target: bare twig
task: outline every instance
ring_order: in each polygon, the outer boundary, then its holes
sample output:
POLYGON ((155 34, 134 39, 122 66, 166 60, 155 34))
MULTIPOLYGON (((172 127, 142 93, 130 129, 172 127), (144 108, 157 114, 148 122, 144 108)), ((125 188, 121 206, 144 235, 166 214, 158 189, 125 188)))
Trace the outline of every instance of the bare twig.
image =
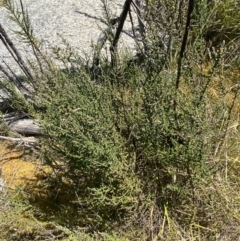
POLYGON ((0 136, 0 139, 14 142, 21 143, 33 144, 37 144, 39 142, 37 138, 33 137, 25 137, 15 138, 4 136, 0 136))
POLYGON ((132 3, 136 10, 138 21, 139 26, 140 30, 140 33, 143 38, 144 38, 145 30, 145 26, 142 19, 142 15, 141 11, 142 5, 142 1, 140 0, 136 0, 136 3, 132 2, 132 3))
POLYGON ((14 83, 15 81, 16 80, 12 77, 4 66, 0 64, 0 70, 8 79, 9 80, 14 83))
POLYGON ((181 46, 181 49, 179 54, 178 65, 177 75, 176 84, 176 91, 179 87, 179 86, 181 75, 182 65, 182 61, 185 51, 187 43, 188 35, 190 26, 191 18, 192 13, 194 8, 194 0, 189 0, 188 3, 187 19, 186 22, 184 34, 181 46))
POLYGON ((98 36, 97 44, 95 47, 93 59, 93 67, 92 72, 94 81, 97 83, 99 78, 99 57, 101 50, 106 42, 111 31, 113 27, 113 26, 117 24, 119 20, 119 18, 113 18, 115 19, 111 19, 109 22, 110 25, 104 30, 100 33, 99 38, 98 36))
POLYGON ((33 81, 33 77, 23 60, 23 59, 15 46, 11 40, 8 36, 6 32, 0 23, 0 38, 3 43, 16 62, 28 78, 33 81))
POLYGON ((122 12, 120 17, 119 22, 116 33, 114 37, 112 45, 113 49, 114 50, 117 46, 121 32, 122 32, 123 26, 125 22, 128 12, 129 12, 132 1, 133 0, 126 0, 124 4, 122 12))

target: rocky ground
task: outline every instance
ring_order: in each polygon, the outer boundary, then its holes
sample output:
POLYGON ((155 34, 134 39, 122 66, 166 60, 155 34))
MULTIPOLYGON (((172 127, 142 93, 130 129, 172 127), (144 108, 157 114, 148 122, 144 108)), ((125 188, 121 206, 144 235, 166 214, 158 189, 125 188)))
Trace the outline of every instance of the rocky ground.
MULTIPOLYGON (((61 36, 67 40, 73 47, 75 47, 80 54, 85 53, 91 53, 93 44, 96 44, 97 39, 102 30, 106 28, 106 24, 103 23, 103 4, 101 0, 87 0, 89 1, 81 0, 77 1, 69 0, 53 0, 49 1, 45 0, 40 0, 36 1, 30 0, 23 0, 23 3, 29 14, 34 30, 34 35, 42 42, 43 46, 47 48, 51 46, 61 46, 62 44, 61 36)), ((31 56, 31 50, 21 43, 19 39, 13 34, 12 30, 17 30, 17 25, 8 18, 8 14, 5 8, 0 7, 0 22, 7 32, 22 54, 26 56, 31 56)), ((131 29, 129 17, 124 27, 125 32, 122 36, 121 40, 125 46, 133 47, 134 43, 133 39, 131 37, 131 29)), ((107 1, 113 16, 120 16, 124 1, 120 0, 110 0, 112 1, 107 1)), ((4 61, 11 65, 11 66, 15 64, 4 46, 2 42, 0 42, 0 64, 4 61)), ((19 1, 14 0, 15 4, 18 5, 19 1)))

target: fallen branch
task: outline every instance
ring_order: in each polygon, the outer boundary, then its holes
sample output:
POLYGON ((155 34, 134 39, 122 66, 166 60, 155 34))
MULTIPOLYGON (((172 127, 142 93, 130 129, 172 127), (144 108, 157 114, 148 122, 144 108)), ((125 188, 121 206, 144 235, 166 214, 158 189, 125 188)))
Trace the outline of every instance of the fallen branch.
POLYGON ((20 115, 17 113, 15 112, 11 112, 13 113, 6 114, 2 116, 2 121, 0 121, 0 123, 5 123, 10 130, 26 136, 32 136, 41 135, 43 134, 43 130, 42 128, 37 120, 34 120, 26 116, 20 115))
POLYGON ((34 144, 38 144, 39 140, 37 138, 33 137, 23 137, 15 138, 3 136, 0 136, 0 139, 9 141, 16 142, 20 144, 24 143, 25 144, 30 144, 30 145, 34 144))

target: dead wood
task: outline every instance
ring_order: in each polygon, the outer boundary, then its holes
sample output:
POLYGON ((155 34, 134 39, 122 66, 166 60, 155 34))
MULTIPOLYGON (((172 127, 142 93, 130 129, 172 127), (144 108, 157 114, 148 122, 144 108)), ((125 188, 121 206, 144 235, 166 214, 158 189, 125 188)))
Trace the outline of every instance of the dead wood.
POLYGON ((26 116, 21 115, 17 114, 19 113, 13 112, 12 113, 6 114, 2 116, 2 119, 0 123, 5 123, 10 130, 19 134, 26 136, 34 136, 43 135, 43 128, 42 128, 37 120, 34 120, 26 116))
POLYGON ((19 144, 23 144, 32 145, 38 144, 39 140, 37 138, 33 137, 25 137, 15 138, 3 136, 0 136, 0 139, 9 141, 14 142, 19 144))

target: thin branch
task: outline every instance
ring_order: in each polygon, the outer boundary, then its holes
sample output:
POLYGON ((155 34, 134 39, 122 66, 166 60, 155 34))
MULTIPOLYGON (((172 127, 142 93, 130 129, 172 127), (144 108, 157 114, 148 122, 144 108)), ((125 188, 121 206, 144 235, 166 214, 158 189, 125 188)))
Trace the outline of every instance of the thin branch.
POLYGON ((182 65, 182 61, 185 51, 187 43, 188 35, 190 26, 191 18, 192 13, 194 9, 194 0, 189 0, 188 3, 187 19, 186 22, 184 34, 182 42, 181 49, 179 54, 178 65, 177 75, 176 84, 176 90, 178 90, 181 76, 182 65))
POLYGON ((0 139, 14 142, 31 144, 36 144, 40 141, 37 138, 33 137, 25 137, 15 138, 3 136, 0 136, 0 139))
POLYGON ((110 19, 109 24, 109 25, 106 29, 101 32, 98 38, 97 43, 94 50, 93 63, 92 73, 93 75, 93 79, 97 84, 99 77, 99 58, 101 50, 106 42, 110 33, 111 33, 113 26, 117 24, 119 20, 119 18, 113 18, 115 19, 110 19))
POLYGON ((0 23, 0 38, 5 46, 16 62, 26 75, 30 80, 33 80, 33 77, 28 69, 21 56, 17 49, 14 45, 10 38, 8 36, 6 32, 0 23))
POLYGON ((4 66, 0 64, 0 70, 8 79, 9 80, 14 83, 15 81, 15 79, 11 76, 7 70, 7 68, 6 70, 4 66))
POLYGON ((145 30, 146 28, 142 19, 141 8, 140 10, 141 6, 141 2, 140 0, 136 0, 136 3, 132 2, 132 4, 134 7, 135 8, 138 20, 138 22, 140 29, 140 33, 143 38, 144 38, 145 30))
POLYGON ((129 10, 129 16, 131 24, 133 35, 135 42, 137 42, 136 39, 137 39, 136 34, 134 27, 133 18, 131 12, 131 10, 129 10))
POLYGON ((133 0, 126 0, 124 5, 123 8, 119 21, 119 22, 116 33, 114 37, 113 44, 112 43, 113 50, 116 48, 120 37, 121 31, 122 33, 123 26, 125 22, 128 12, 129 12, 132 1, 133 0))

